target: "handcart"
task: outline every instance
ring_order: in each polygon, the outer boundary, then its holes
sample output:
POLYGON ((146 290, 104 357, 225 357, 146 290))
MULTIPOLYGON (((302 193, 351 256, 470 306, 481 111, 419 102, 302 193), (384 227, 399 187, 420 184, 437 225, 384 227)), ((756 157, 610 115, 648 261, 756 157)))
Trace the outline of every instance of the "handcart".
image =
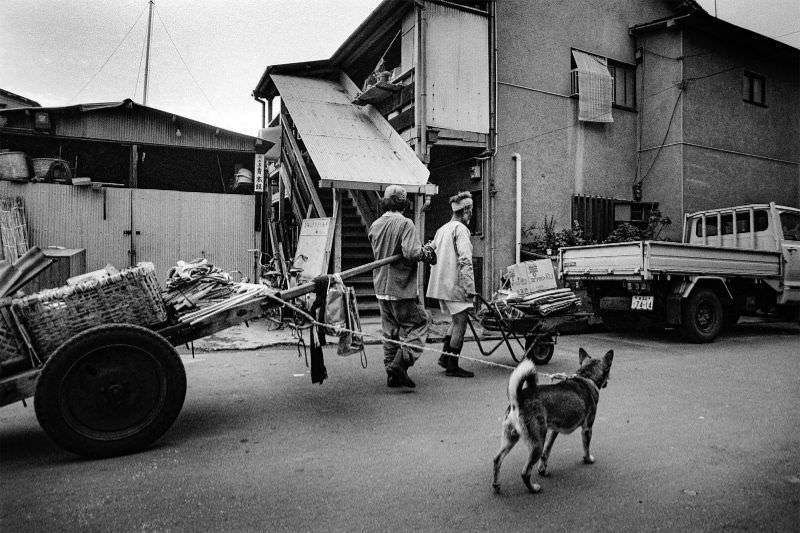
POLYGON ((545 365, 552 359, 559 329, 566 324, 581 321, 590 315, 586 313, 571 311, 548 315, 534 314, 527 314, 517 309, 515 313, 510 313, 493 301, 486 301, 481 295, 477 295, 482 305, 481 315, 470 318, 468 322, 481 354, 485 356, 491 355, 501 346, 506 345, 514 362, 520 362, 527 357, 539 365, 545 365), (472 321, 477 321, 485 331, 497 332, 501 336, 493 346, 485 348, 472 321))
MULTIPOLYGON (((313 282, 276 293, 231 301, 227 305, 187 322, 167 316, 154 274, 140 271, 135 267, 122 272, 129 283, 90 283, 74 288, 55 289, 13 301, 6 297, 0 303, 0 372, 0 406, 33 397, 36 415, 40 425, 57 444, 74 453, 89 457, 107 457, 132 453, 144 449, 166 432, 178 416, 186 395, 186 373, 175 347, 259 317, 281 303, 315 291, 313 282), (101 307, 107 301, 117 302, 116 317, 109 320, 101 307), (65 293, 75 304, 65 305, 65 293)), ((342 280, 356 276, 397 260, 397 255, 341 272, 342 280)))

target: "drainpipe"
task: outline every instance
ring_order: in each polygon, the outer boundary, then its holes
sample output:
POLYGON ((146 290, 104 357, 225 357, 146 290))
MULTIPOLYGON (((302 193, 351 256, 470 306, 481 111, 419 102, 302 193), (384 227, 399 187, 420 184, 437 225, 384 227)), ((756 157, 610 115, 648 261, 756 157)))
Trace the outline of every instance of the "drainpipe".
POLYGON ((489 240, 489 258, 487 271, 489 272, 489 295, 495 291, 495 247, 494 220, 496 188, 495 179, 495 157, 497 150, 497 41, 496 0, 490 0, 489 5, 489 78, 489 159, 487 164, 488 170, 488 191, 487 236, 489 240))
POLYGON ((515 161, 516 208, 515 239, 515 263, 520 263, 521 255, 521 235, 522 213, 521 198, 522 200, 522 180, 521 157, 519 153, 513 153, 512 157, 515 161))
POLYGON ((252 95, 255 101, 256 101, 261 104, 262 108, 262 114, 261 127, 264 128, 266 127, 266 102, 262 99, 257 96, 256 95, 253 91, 252 95))
POLYGON ((427 128, 426 99, 426 41, 425 36, 426 16, 424 11, 425 7, 423 2, 419 1, 416 3, 417 19, 417 63, 415 69, 415 117, 417 129, 417 140, 416 151, 417 155, 424 164, 428 164, 427 128))

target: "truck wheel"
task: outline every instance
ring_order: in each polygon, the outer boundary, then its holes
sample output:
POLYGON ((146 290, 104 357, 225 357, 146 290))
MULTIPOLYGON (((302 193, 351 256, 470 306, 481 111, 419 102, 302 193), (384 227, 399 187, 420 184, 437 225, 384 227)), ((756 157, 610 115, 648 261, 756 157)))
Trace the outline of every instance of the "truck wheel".
POLYGON ((550 335, 539 337, 537 343, 537 337, 531 336, 525 338, 525 350, 528 358, 534 361, 535 364, 540 365, 545 365, 551 360, 554 354, 554 338, 550 335))
POLYGON ((723 324, 723 310, 719 298, 711 289, 700 289, 693 292, 683 306, 682 324, 680 329, 683 337, 695 343, 708 343, 713 341, 721 331, 723 324))
POLYGON ((160 437, 172 424, 181 410, 186 392, 186 377, 182 362, 172 345, 162 336, 148 329, 135 325, 111 324, 94 327, 79 333, 60 346, 47 361, 40 375, 35 394, 35 410, 40 425, 57 444, 74 453, 92 458, 116 456, 140 451, 160 437))

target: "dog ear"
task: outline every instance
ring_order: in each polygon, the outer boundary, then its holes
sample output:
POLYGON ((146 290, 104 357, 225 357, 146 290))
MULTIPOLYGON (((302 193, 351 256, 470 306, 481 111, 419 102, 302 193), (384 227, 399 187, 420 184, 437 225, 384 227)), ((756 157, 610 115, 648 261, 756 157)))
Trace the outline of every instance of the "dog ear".
POLYGON ((587 352, 581 347, 580 349, 579 347, 579 362, 582 366, 583 365, 585 360, 587 359, 591 359, 591 358, 587 352))
POLYGON ((604 356, 604 360, 605 360, 607 366, 611 364, 613 360, 614 352, 613 350, 609 350, 604 356))

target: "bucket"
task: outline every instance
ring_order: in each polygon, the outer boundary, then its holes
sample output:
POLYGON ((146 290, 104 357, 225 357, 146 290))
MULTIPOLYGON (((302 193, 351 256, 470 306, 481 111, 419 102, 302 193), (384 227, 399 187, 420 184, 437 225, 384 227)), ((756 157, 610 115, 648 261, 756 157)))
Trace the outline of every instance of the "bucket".
POLYGON ((23 152, 13 151, 7 152, 0 152, 0 179, 11 180, 26 180, 30 178, 27 155, 23 152))

